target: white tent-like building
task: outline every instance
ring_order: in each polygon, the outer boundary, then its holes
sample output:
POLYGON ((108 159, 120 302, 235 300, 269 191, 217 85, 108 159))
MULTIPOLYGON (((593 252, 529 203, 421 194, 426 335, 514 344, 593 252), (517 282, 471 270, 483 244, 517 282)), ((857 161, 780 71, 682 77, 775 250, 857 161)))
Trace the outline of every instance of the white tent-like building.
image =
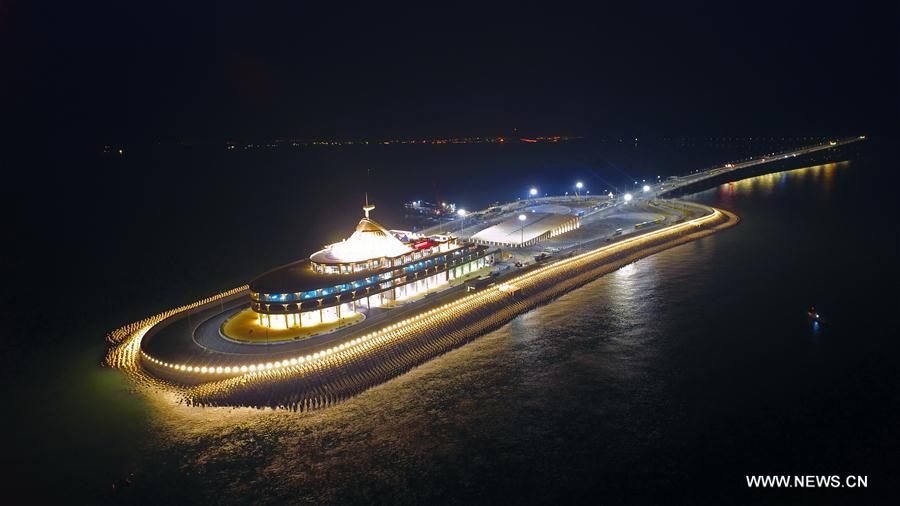
POLYGON ((520 247, 528 246, 547 239, 579 228, 580 220, 578 216, 537 212, 525 212, 474 234, 471 239, 475 243, 493 246, 520 247))

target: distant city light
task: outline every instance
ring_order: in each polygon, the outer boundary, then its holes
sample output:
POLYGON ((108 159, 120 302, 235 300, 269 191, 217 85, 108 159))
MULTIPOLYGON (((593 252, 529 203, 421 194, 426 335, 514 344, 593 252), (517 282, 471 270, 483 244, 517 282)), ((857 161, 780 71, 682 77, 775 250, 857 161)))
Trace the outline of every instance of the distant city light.
POLYGON ((610 199, 614 198, 614 193, 609 191, 608 196, 610 199))
POLYGON ((625 203, 631 201, 633 197, 630 193, 626 193, 624 196, 625 203))

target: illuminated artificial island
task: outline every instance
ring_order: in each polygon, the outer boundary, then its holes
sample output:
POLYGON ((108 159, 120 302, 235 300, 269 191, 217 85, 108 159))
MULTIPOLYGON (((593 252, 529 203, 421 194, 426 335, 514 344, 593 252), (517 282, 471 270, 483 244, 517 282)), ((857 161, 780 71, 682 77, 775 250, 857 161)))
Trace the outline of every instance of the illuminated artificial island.
POLYGON ((374 207, 365 199, 364 215, 350 236, 303 259, 267 272, 245 285, 117 329, 108 336, 111 346, 105 361, 143 384, 172 392, 191 405, 270 406, 304 411, 330 405, 385 381, 508 322, 517 315, 636 260, 738 224, 739 218, 729 212, 689 202, 665 199, 705 181, 737 176, 748 168, 831 149, 857 141, 860 137, 781 153, 667 179, 637 195, 563 196, 525 199, 469 214, 470 225, 479 230, 464 238, 465 213, 459 213, 459 235, 447 231, 457 220, 430 234, 386 229, 369 216, 374 207))

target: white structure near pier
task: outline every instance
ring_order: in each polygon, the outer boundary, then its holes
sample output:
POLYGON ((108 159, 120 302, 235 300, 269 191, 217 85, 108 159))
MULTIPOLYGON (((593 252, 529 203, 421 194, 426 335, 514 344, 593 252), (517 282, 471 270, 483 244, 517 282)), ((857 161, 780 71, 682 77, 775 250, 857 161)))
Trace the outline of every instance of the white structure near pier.
POLYGON ((523 212, 473 235, 471 239, 475 243, 492 246, 521 247, 531 245, 576 229, 580 227, 580 220, 578 216, 540 212, 523 212))

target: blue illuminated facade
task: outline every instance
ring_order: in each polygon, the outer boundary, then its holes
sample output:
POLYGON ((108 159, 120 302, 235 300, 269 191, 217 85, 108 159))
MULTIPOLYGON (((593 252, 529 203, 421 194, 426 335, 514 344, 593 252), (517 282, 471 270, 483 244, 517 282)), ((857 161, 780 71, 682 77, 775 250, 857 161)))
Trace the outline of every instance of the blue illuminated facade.
MULTIPOLYGON (((490 255, 487 247, 473 244, 467 244, 449 251, 435 254, 403 264, 374 271, 360 272, 354 274, 334 275, 313 273, 306 281, 321 281, 323 286, 313 289, 305 289, 289 292, 269 293, 255 290, 251 283, 251 308, 258 313, 269 314, 282 314, 295 313, 338 306, 400 289, 406 285, 444 274, 442 283, 454 278, 453 269, 463 266, 470 266, 476 261, 480 267, 493 262, 492 257, 485 261, 490 255), (331 279, 340 278, 340 282, 333 284, 325 284, 331 279)), ((385 296, 389 299, 395 298, 397 292, 385 296)), ((382 265, 390 266, 394 262, 386 262, 382 265)), ((364 308, 372 304, 367 300, 364 308)))

